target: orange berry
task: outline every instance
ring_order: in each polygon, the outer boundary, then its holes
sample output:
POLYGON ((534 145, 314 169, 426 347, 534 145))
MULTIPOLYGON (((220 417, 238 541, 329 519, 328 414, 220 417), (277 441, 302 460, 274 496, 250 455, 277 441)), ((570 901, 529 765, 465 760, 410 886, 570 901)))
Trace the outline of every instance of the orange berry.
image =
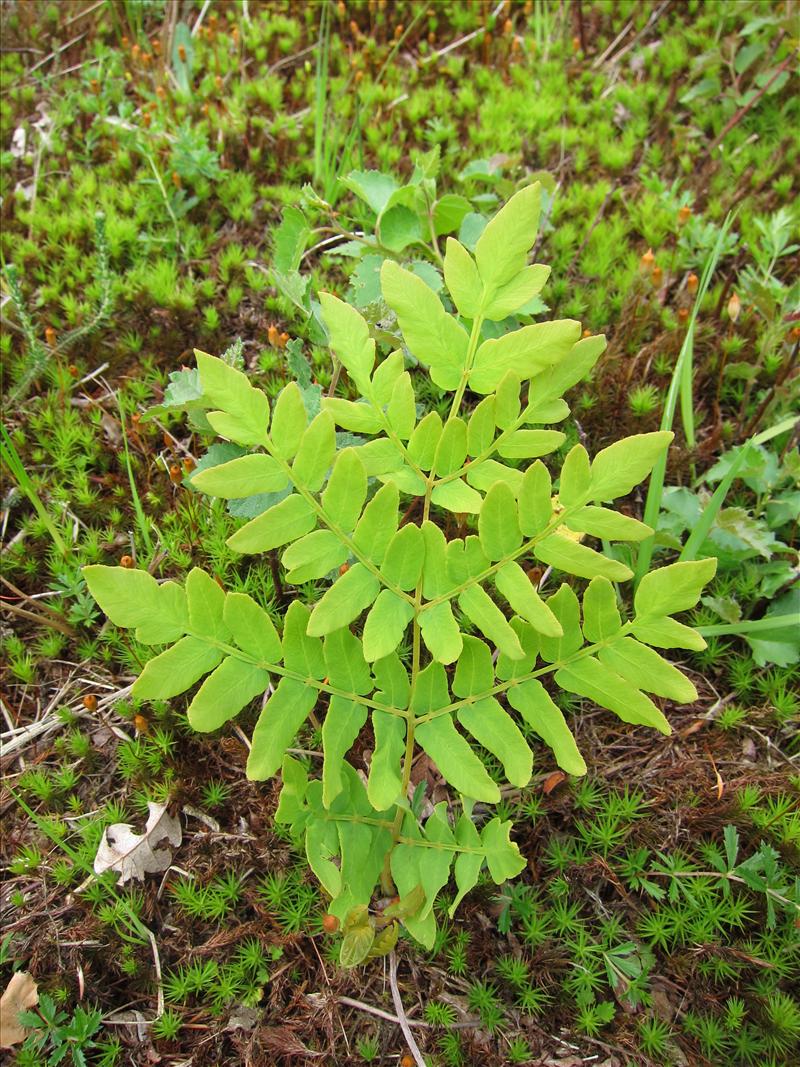
POLYGON ((51 346, 55 345, 56 341, 56 332, 54 328, 50 326, 45 328, 45 338, 48 345, 51 346))
POLYGON ((166 448, 171 448, 173 440, 171 436, 167 432, 163 432, 162 437, 162 442, 166 448))
POLYGON ((349 563, 343 563, 339 569, 339 574, 342 575, 348 571, 350 567, 349 563))
POLYGON ((136 714, 133 718, 133 724, 137 733, 142 734, 147 734, 149 731, 149 722, 142 714, 136 714))
POLYGON ((129 569, 133 569, 134 565, 134 559, 129 555, 123 555, 120 559, 119 564, 122 568, 129 569))
POLYGON ((692 210, 689 206, 682 206, 678 212, 678 221, 679 225, 684 225, 691 218, 692 210))
POLYGON ((72 378, 77 378, 79 371, 78 367, 74 364, 70 364, 68 367, 68 372, 72 378))
POLYGON ((729 300, 727 306, 727 312, 729 317, 733 323, 736 323, 741 313, 741 301, 737 294, 734 291, 729 300))
POLYGON ((289 339, 289 335, 285 332, 281 332, 278 339, 280 349, 284 349, 289 339))
POLYGON ((141 414, 138 412, 134 412, 131 416, 131 421, 137 428, 141 418, 141 414))
POLYGON ((195 469, 196 465, 195 461, 192 457, 186 456, 183 461, 183 467, 185 474, 189 474, 195 469))
POLYGON ((268 329, 267 333, 268 343, 273 347, 279 347, 279 332, 274 324, 271 324, 268 329))
POLYGON ((655 262, 655 258, 651 248, 650 248, 641 256, 639 264, 639 273, 645 276, 648 275, 652 272, 655 262))
POLYGON ((326 914, 322 921, 322 926, 324 931, 329 934, 334 934, 339 929, 340 923, 339 919, 334 915, 330 914, 326 914))
POLYGON ((653 267, 651 278, 653 285, 657 288, 661 285, 663 278, 663 269, 657 265, 653 267))
POLYGON ((415 1067, 415 1062, 414 1058, 410 1055, 406 1054, 401 1058, 400 1063, 400 1067, 415 1067))
POLYGON ((174 464, 170 466, 169 471, 170 480, 177 485, 183 481, 183 472, 179 464, 174 464))
POLYGON ((175 171, 173 171, 171 177, 173 185, 177 188, 181 188, 181 179, 179 174, 175 171))
POLYGON ((143 126, 146 128, 149 128, 151 124, 152 118, 150 113, 144 113, 142 119, 143 126))
POLYGON ((93 694, 88 694, 82 698, 82 703, 85 709, 90 712, 96 711, 98 704, 97 697, 93 694))
POLYGON ((685 323, 688 319, 689 315, 689 310, 686 308, 680 308, 678 311, 678 318, 681 323, 685 323))
POLYGON ((398 40, 402 37, 404 32, 404 28, 402 24, 398 24, 395 29, 394 36, 398 40))
POLYGON ((696 294, 699 284, 699 280, 696 274, 690 273, 687 279, 687 291, 692 295, 696 294))
POLYGON ((591 336, 591 331, 588 329, 584 329, 582 334, 583 338, 586 338, 591 336))

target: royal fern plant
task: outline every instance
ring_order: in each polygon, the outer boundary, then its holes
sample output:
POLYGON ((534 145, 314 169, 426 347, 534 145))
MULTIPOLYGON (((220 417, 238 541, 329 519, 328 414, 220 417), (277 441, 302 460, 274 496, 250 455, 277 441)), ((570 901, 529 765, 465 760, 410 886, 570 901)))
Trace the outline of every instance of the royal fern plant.
POLYGON ((229 363, 198 351, 200 402, 215 433, 243 449, 239 457, 195 473, 193 484, 201 492, 229 500, 282 492, 283 498, 235 531, 228 544, 244 556, 280 550, 287 584, 325 583, 312 606, 294 598, 276 628, 268 612, 245 593, 225 591, 209 573, 194 568, 183 585, 134 569, 89 566, 84 570, 90 591, 113 624, 134 629, 137 641, 166 648, 148 660, 132 692, 143 701, 176 697, 202 681, 187 710, 195 730, 212 733, 259 698, 263 706, 252 735, 246 775, 258 782, 283 775, 276 819, 304 838, 308 862, 330 899, 330 913, 344 924, 342 962, 352 964, 390 948, 401 924, 429 949, 436 933, 435 901, 452 876, 456 887, 450 916, 485 868, 495 884, 517 875, 526 864, 511 836, 512 824, 491 813, 503 793, 486 765, 490 753, 513 788, 525 788, 533 773, 528 737, 538 735, 567 774, 583 775, 587 766, 553 692, 560 689, 607 709, 629 725, 671 732, 665 714, 649 695, 684 703, 697 699, 693 684, 655 649, 701 649, 704 639, 672 616, 695 606, 716 561, 678 563, 647 573, 636 589, 628 618, 622 608, 632 569, 589 545, 596 540, 637 543, 653 530, 607 504, 632 492, 668 447, 672 433, 645 433, 616 442, 593 456, 579 443, 566 454, 555 491, 543 457, 560 449, 566 434, 546 427, 569 416, 563 393, 586 376, 606 346, 602 336, 583 336, 576 320, 540 322, 503 332, 503 322, 530 302, 547 280, 549 268, 526 263, 536 235, 541 198, 537 184, 517 192, 486 226, 472 254, 452 237, 447 242, 443 273, 453 310, 419 277, 390 260, 381 269, 382 294, 402 336, 402 347, 380 359, 371 327, 355 309, 327 292, 319 297, 344 397, 328 396, 311 419, 298 384, 288 383, 273 402, 229 363), (439 803, 422 818, 412 796, 412 764, 422 751, 452 790, 451 803, 439 803), (305 764, 287 752, 313 711, 322 719, 322 778, 309 778, 305 764), (419 410, 410 364, 452 398, 447 416, 419 410), (553 595, 539 596, 532 567, 565 576, 553 595), (376 892, 394 901, 382 911, 372 903, 376 892))

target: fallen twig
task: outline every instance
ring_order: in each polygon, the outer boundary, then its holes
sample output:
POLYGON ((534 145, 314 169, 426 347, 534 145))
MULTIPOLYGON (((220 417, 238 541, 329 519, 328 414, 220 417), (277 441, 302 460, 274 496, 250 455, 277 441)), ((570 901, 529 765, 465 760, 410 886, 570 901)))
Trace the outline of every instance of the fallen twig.
POLYGON ((397 982, 397 956, 393 949, 389 955, 389 977, 392 996, 399 1023, 409 1049, 413 1056, 418 1067, 426 1067, 426 1063, 412 1033, 409 1022, 404 1009, 397 982))

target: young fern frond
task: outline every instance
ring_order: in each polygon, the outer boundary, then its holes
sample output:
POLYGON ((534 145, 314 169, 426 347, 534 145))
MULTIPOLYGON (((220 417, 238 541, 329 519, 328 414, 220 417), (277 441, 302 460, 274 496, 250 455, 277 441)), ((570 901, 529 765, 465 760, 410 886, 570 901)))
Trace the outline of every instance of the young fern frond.
MULTIPOLYGON (((505 821, 491 817, 480 831, 471 817, 473 801, 496 806, 501 796, 472 741, 501 762, 509 783, 523 788, 531 778, 533 756, 512 712, 546 743, 565 772, 582 775, 587 769, 568 724, 540 680, 550 674, 558 687, 606 707, 626 722, 670 732, 667 720, 647 693, 686 703, 697 698, 693 685, 653 648, 702 648, 703 638, 670 616, 694 607, 716 561, 678 563, 644 576, 635 595, 633 618, 622 620, 613 583, 630 580, 633 571, 582 543, 585 536, 634 542, 651 535, 650 527, 604 506, 639 485, 668 446, 671 433, 641 434, 613 444, 593 457, 579 444, 565 457, 556 498, 542 457, 560 447, 565 435, 535 426, 567 417, 563 393, 588 373, 605 346, 602 337, 581 338, 579 322, 543 322, 484 339, 483 326, 518 312, 544 285, 548 268, 526 265, 538 221, 540 190, 534 185, 516 194, 483 231, 473 256, 455 240, 448 239, 443 274, 459 316, 451 315, 424 281, 389 260, 382 269, 383 295, 399 324, 405 346, 452 398, 447 419, 432 411, 418 419, 414 386, 400 350, 376 363, 376 344, 362 315, 330 294, 320 295, 331 348, 361 399, 327 397, 310 423, 299 386, 287 384, 271 409, 267 396, 225 361, 197 352, 202 405, 215 432, 242 448, 242 455, 193 476, 196 489, 228 499, 283 493, 283 498, 233 533, 228 545, 246 555, 281 549, 286 582, 298 584, 337 575, 311 610, 299 601, 289 604, 280 635, 265 611, 244 593, 225 593, 209 575, 195 568, 182 587, 139 571, 95 566, 85 570, 88 587, 113 623, 135 628, 139 643, 171 646, 147 663, 132 692, 140 699, 166 699, 205 679, 188 708, 194 729, 213 732, 274 684, 253 734, 247 776, 262 781, 282 770, 284 786, 276 818, 305 834, 308 861, 332 900, 330 911, 341 920, 367 906, 377 883, 401 896, 396 916, 429 949, 437 933, 433 903, 453 872, 458 892, 449 914, 476 883, 484 863, 498 885, 525 866, 505 821), (462 798, 463 812, 453 827, 440 803, 423 825, 407 805, 411 763, 420 747, 462 798), (324 701, 322 780, 309 782, 304 766, 285 753, 310 714, 324 701), (520 564, 532 559, 589 583, 581 599, 568 583, 544 600, 520 564), (375 742, 366 785, 345 758, 370 717, 375 742), (447 511, 472 518, 474 532, 447 540, 442 519, 447 511), (337 449, 336 427, 367 439, 337 449), (410 670, 396 651, 410 637, 410 670), (462 410, 467 391, 481 398, 468 414, 462 410), (480 636, 461 633, 462 615, 480 636)), ((350 963, 377 952, 359 917, 363 951, 347 950, 350 963)))

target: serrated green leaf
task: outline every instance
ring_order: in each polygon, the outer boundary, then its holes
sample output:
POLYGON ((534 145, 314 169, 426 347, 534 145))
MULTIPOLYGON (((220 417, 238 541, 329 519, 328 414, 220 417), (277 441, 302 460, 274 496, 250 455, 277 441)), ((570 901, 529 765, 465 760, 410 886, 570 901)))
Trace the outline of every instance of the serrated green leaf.
POLYGON ((227 543, 230 548, 242 554, 254 554, 268 551, 298 539, 309 532, 315 527, 317 519, 316 514, 306 499, 297 494, 292 494, 249 522, 228 538, 227 543))
POLYGON ((486 854, 486 861, 489 872, 496 885, 518 875, 524 868, 527 862, 521 855, 517 846, 510 839, 511 821, 502 822, 499 818, 493 818, 484 828, 481 834, 481 841, 486 854))
POLYGON ((416 425, 416 400, 410 375, 405 371, 396 381, 386 409, 386 413, 389 423, 393 430, 401 440, 408 441, 416 425))
POLYGON ((563 633, 561 625, 550 609, 541 598, 523 569, 516 563, 512 561, 500 568, 495 575, 495 583, 498 591, 508 602, 514 611, 530 622, 536 631, 550 637, 560 637, 563 633))
POLYGON ((483 290, 483 286, 475 262, 463 245, 453 238, 448 236, 443 266, 445 283, 456 307, 461 315, 470 320, 475 318, 479 311, 483 290))
POLYGON ((603 641, 617 633, 621 627, 622 623, 617 604, 617 598, 613 586, 609 580, 603 577, 594 577, 583 594, 583 628, 585 636, 591 642, 603 641))
POLYGON ((532 755, 523 735, 495 698, 489 697, 458 709, 457 716, 460 724, 474 737, 477 742, 498 758, 503 765, 507 780, 518 787, 525 787, 530 780, 532 772, 532 755))
POLYGON ((551 521, 553 512, 552 501, 552 486, 549 472, 543 463, 537 461, 527 469, 522 479, 518 495, 518 511, 520 528, 525 537, 532 537, 542 532, 551 521))
POLYGON ((285 460, 291 460, 295 455, 307 426, 307 414, 301 391, 296 382, 291 382, 280 391, 274 406, 270 436, 273 452, 285 460))
POLYGON ((424 561, 424 541, 420 527, 410 523, 401 527, 390 542, 381 565, 381 573, 387 581, 405 591, 413 590, 420 578, 424 561))
POLYGON ((382 486, 366 506, 356 526, 353 536, 354 545, 372 562, 378 565, 382 562, 389 544, 397 531, 399 520, 399 492, 396 484, 390 482, 382 486))
POLYGON ((585 448, 580 444, 576 444, 569 452, 562 467, 559 484, 559 500, 562 506, 569 507, 585 502, 588 498, 591 484, 591 476, 589 456, 585 448))
MULTIPOLYGON (((438 893, 448 882, 454 854, 451 848, 419 848, 418 853, 418 867, 421 883, 425 896, 425 902, 421 908, 418 916, 422 921, 432 912, 438 893)), ((432 814, 426 821, 424 829, 425 840, 443 846, 451 846, 455 844, 455 837, 447 821, 447 805, 443 802, 436 805, 432 814)))
POLYGON ((321 498, 322 504, 328 518, 341 529, 348 533, 353 531, 363 508, 367 493, 367 476, 356 448, 345 448, 337 455, 330 478, 321 498))
POLYGON ((575 320, 555 320, 526 326, 497 338, 491 338, 483 342, 477 350, 469 377, 469 385, 472 390, 481 394, 487 394, 495 390, 505 374, 510 371, 521 381, 527 380, 566 358, 580 337, 581 329, 580 323, 575 320))
POLYGON ((375 359, 375 341, 369 336, 369 327, 365 319, 351 306, 326 292, 320 292, 319 297, 323 317, 328 330, 330 347, 344 367, 363 395, 368 395, 370 377, 375 359))
POLYGON ((210 575, 198 568, 193 568, 188 574, 185 584, 190 628, 194 634, 214 641, 225 642, 230 638, 230 631, 224 620, 225 592, 210 575))
POLYGON ((412 461, 423 470, 428 470, 432 468, 436 452, 443 430, 442 417, 435 411, 431 411, 418 423, 411 436, 408 443, 408 453, 412 461))
POLYGON ((423 610, 419 616, 419 622, 422 638, 432 657, 439 663, 446 664, 454 662, 460 654, 463 646, 462 637, 449 602, 444 601, 430 608, 423 610))
POLYGON ((167 699, 181 694, 218 665, 224 656, 223 651, 196 637, 184 637, 171 647, 146 663, 142 672, 134 684, 131 692, 135 699, 150 700, 167 699))
POLYGON ((405 369, 405 363, 402 351, 395 350, 379 363, 372 376, 372 394, 375 402, 382 406, 388 404, 392 396, 395 386, 405 369))
POLYGON ((392 482, 397 485, 400 491, 413 496, 424 496, 426 491, 426 483, 416 472, 409 467, 403 465, 389 473, 378 476, 383 483, 392 482))
POLYGON ((372 714, 372 724, 375 743, 369 773, 367 789, 369 801, 376 810, 384 810, 390 808, 400 797, 402 785, 401 762, 405 748, 406 724, 404 719, 391 713, 374 710, 372 714))
POLYGON ((418 725, 416 731, 416 738, 423 750, 433 761, 445 780, 463 795, 488 803, 497 803, 500 798, 499 790, 486 771, 481 761, 464 738, 457 730, 450 715, 442 715, 432 720, 418 725))
POLYGON ((248 758, 246 773, 250 780, 263 781, 273 776, 281 765, 284 754, 315 705, 318 694, 316 689, 294 679, 283 677, 261 713, 254 730, 251 741, 251 750, 248 758))
POLYGON ((633 724, 650 726, 667 735, 671 733, 671 728, 662 713, 650 699, 614 671, 594 657, 587 656, 558 670, 555 675, 555 681, 562 688, 592 700, 611 711, 624 721, 633 724))
POLYGON ((566 439, 566 435, 559 431, 536 429, 534 430, 517 430, 501 439, 498 445, 498 452, 503 458, 516 459, 533 459, 550 454, 561 446, 566 439))
POLYGON ((666 616, 653 616, 643 620, 634 620, 632 627, 632 634, 641 641, 662 649, 687 649, 695 651, 701 651, 707 647, 706 641, 697 631, 666 616))
MULTIPOLYGON (((382 425, 380 415, 372 406, 365 402, 354 402, 340 398, 334 398, 323 397, 322 402, 322 410, 328 412, 338 426, 355 433, 375 434, 381 431, 382 425)), ((388 440, 385 444, 391 444, 388 440)))
POLYGON ((366 695, 372 690, 372 678, 363 653, 361 642, 346 626, 326 636, 323 646, 323 651, 329 682, 332 686, 353 694, 366 695))
POLYGON ((556 532, 550 535, 534 546, 534 554, 542 562, 566 573, 589 579, 599 575, 606 577, 613 581, 626 581, 632 577, 632 571, 625 565, 618 561, 609 558, 556 532))
POLYGON ((512 491, 506 483, 498 482, 490 489, 485 498, 479 514, 478 525, 479 536, 481 545, 488 558, 493 561, 512 555, 522 545, 522 537, 517 518, 517 504, 512 491))
POLYGON ((313 609, 307 631, 310 636, 322 636, 350 623, 374 602, 380 590, 380 583, 377 577, 361 563, 354 565, 344 574, 326 591, 313 609))
POLYGON ((102 610, 114 625, 122 627, 133 627, 148 624, 158 618, 158 583, 148 572, 139 569, 93 565, 82 568, 88 589, 102 610))
POLYGON ((495 672, 498 679, 503 681, 526 676, 532 671, 535 665, 539 651, 539 636, 531 625, 526 621, 514 615, 510 620, 510 625, 517 635, 519 641, 525 653, 522 659, 513 660, 502 654, 498 656, 495 672))
POLYGON ((233 592, 226 596, 224 606, 224 620, 236 644, 245 652, 264 663, 276 664, 280 662, 282 655, 280 638, 268 614, 248 594, 233 592))
POLYGON ((483 589, 476 584, 461 593, 458 599, 460 608, 480 632, 484 634, 500 651, 512 659, 522 659, 524 652, 514 631, 506 620, 503 614, 483 589))
POLYGON ((452 586, 464 584, 484 573, 489 566, 489 561, 481 545, 479 538, 470 534, 466 539, 455 539, 447 543, 447 576, 452 586))
POLYGON ((496 289, 493 297, 484 307, 484 317, 494 321, 500 321, 524 308, 543 288, 550 274, 551 268, 540 264, 535 264, 523 268, 505 284, 496 289))
POLYGON ((314 492, 320 489, 333 462, 336 452, 335 429, 333 417, 328 411, 321 411, 311 422, 304 434, 292 466, 292 479, 295 484, 314 492))
POLYGON ((431 499, 433 504, 455 514, 478 514, 482 506, 483 500, 479 493, 465 483, 462 479, 458 478, 438 485, 432 490, 431 499))
POLYGON ((288 476, 276 459, 263 454, 252 454, 235 459, 195 473, 191 479, 191 484, 200 491, 222 499, 236 499, 252 496, 260 493, 281 491, 289 482, 288 476))
POLYGON ((371 662, 384 658, 393 652, 401 642, 414 613, 413 605, 406 600, 402 599, 389 589, 382 589, 368 614, 364 626, 363 641, 364 655, 367 661, 371 662))
POLYGON ((440 527, 429 520, 425 520, 421 527, 425 548, 425 557, 423 567, 423 595, 426 600, 432 600, 446 594, 450 588, 446 566, 447 544, 444 534, 440 527))
POLYGON ((684 704, 692 703, 698 699, 697 690, 691 681, 678 669, 651 649, 631 638, 626 637, 605 648, 599 649, 598 656, 599 661, 634 685, 650 693, 684 704))
MULTIPOLYGON (((529 393, 529 398, 532 405, 538 406, 551 403, 562 397, 567 390, 586 378, 606 347, 606 340, 602 335, 579 339, 566 356, 558 363, 549 367, 532 378, 529 393)), ((535 419, 531 417, 527 421, 552 421, 541 417, 535 419)))
POLYGON ((269 686, 269 674, 265 670, 229 655, 205 680, 190 704, 187 714, 190 726, 200 732, 210 732, 217 729, 236 715, 257 696, 261 695, 269 686))
POLYGON ((489 450, 493 443, 495 435, 495 397, 491 395, 484 398, 475 408, 471 414, 467 425, 468 453, 470 457, 475 458, 489 450))
POLYGON ((410 697, 410 681, 406 670, 398 656, 394 653, 374 663, 372 667, 377 687, 375 697, 377 702, 401 711, 407 710, 410 697))
POLYGON ((342 888, 341 871, 332 858, 338 856, 340 848, 338 831, 335 823, 318 818, 310 818, 306 824, 305 847, 309 865, 325 890, 333 897, 339 896, 342 888))
POLYGON ((536 240, 542 196, 540 183, 536 183, 517 192, 488 223, 479 237, 475 247, 475 256, 478 270, 485 287, 492 293, 509 282, 525 267, 528 253, 536 240))
POLYGON ((643 577, 635 593, 634 603, 637 619, 649 620, 655 616, 669 615, 695 607, 704 587, 714 576, 718 564, 715 557, 699 561, 680 562, 650 572, 643 577))
POLYGON ((467 469, 466 478, 469 485, 480 491, 487 492, 499 481, 505 482, 516 498, 523 482, 523 475, 521 471, 511 468, 491 459, 470 465, 467 469))
POLYGON ((521 404, 520 399, 520 376, 512 370, 508 370, 503 375, 495 391, 494 413, 496 426, 503 431, 509 430, 517 421, 519 417, 521 404))
POLYGON ((320 680, 326 676, 326 670, 322 642, 316 637, 311 636, 307 633, 310 616, 310 612, 307 606, 297 599, 290 603, 285 616, 282 644, 284 663, 287 669, 308 678, 320 680))
POLYGON ((316 530, 291 544, 283 553, 281 558, 283 565, 287 570, 286 580, 294 585, 322 578, 345 562, 348 556, 348 550, 337 535, 329 530, 316 530))
POLYGON ((572 589, 565 583, 560 586, 557 592, 547 599, 546 604, 562 627, 563 635, 552 637, 540 634, 540 650, 542 658, 549 663, 559 662, 574 654, 584 644, 580 624, 580 607, 577 597, 572 589))
POLYGON ((459 470, 467 457, 467 426, 460 418, 453 418, 446 422, 436 450, 432 471, 439 477, 443 477, 459 470))
POLYGON ((635 435, 621 440, 602 450, 595 456, 591 468, 591 498, 595 500, 610 500, 626 495, 650 473, 654 465, 668 447, 674 436, 671 431, 659 431, 651 433, 635 435))
POLYGON ((402 455, 392 441, 385 437, 364 443, 360 448, 359 454, 368 477, 377 477, 399 469, 403 464, 402 455))
POLYGON ((491 651, 483 641, 466 635, 463 640, 463 649, 459 657, 453 681, 453 693, 459 697, 467 697, 484 694, 494 686, 494 670, 491 651))
POLYGON ((324 756, 323 771, 323 803, 327 809, 344 788, 342 778, 342 766, 346 752, 349 750, 362 728, 367 718, 367 707, 361 703, 334 695, 331 698, 322 728, 322 739, 324 756))
POLYGON ((480 837, 474 824, 468 815, 462 814, 456 825, 455 832, 456 843, 466 850, 456 855, 453 872, 458 892, 452 904, 448 910, 448 916, 452 918, 460 902, 477 883, 480 871, 485 859, 484 853, 476 851, 482 848, 480 837))
POLYGON ((561 711, 538 680, 529 679, 509 689, 507 695, 510 705, 519 712, 523 719, 552 750, 559 767, 567 773, 577 775, 586 774, 586 765, 561 711))
POLYGON ((640 541, 652 535, 653 531, 649 526, 631 517, 620 514, 612 510, 593 506, 585 506, 568 517, 565 523, 568 529, 608 540, 640 541))
POLYGON ((381 268, 381 282, 384 299, 395 312, 405 341, 411 353, 421 362, 429 366, 432 379, 441 389, 455 389, 459 384, 466 362, 469 338, 462 326, 446 312, 437 295, 418 277, 391 260, 386 260, 381 268))
POLYGON ((222 409, 208 413, 208 420, 220 435, 247 447, 266 444, 269 421, 269 403, 265 394, 251 385, 245 374, 219 359, 195 350, 203 396, 210 405, 222 409))

